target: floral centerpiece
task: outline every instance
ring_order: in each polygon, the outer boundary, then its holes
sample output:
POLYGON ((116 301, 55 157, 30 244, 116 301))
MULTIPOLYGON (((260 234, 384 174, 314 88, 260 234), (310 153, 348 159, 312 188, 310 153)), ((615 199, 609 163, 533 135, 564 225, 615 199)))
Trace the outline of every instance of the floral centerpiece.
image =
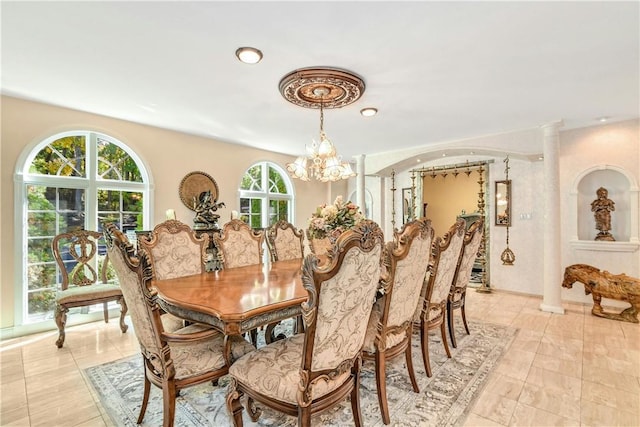
POLYGON ((309 233, 311 238, 318 239, 326 238, 335 239, 346 230, 351 228, 364 219, 359 207, 350 201, 344 202, 342 196, 338 196, 332 205, 328 205, 324 204, 319 206, 309 219, 309 233))

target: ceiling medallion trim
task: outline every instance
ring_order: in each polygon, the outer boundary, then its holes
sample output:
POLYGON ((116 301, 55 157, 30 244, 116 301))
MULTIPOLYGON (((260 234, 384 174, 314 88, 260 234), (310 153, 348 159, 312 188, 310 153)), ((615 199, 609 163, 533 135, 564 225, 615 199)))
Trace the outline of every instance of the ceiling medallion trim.
POLYGON ((286 75, 280 80, 279 87, 280 92, 286 100, 298 106, 315 109, 319 109, 321 102, 324 109, 331 108, 340 108, 356 101, 363 95, 365 88, 364 80, 356 74, 347 70, 328 67, 309 67, 295 70, 286 75))

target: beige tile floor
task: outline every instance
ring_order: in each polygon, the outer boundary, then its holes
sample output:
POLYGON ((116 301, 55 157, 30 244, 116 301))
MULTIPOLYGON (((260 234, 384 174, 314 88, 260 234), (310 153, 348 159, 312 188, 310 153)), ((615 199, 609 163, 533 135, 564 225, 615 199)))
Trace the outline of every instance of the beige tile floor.
MULTIPOLYGON (((640 426, 640 325, 598 318, 590 314, 590 306, 564 303, 565 315, 545 313, 539 310, 540 298, 499 292, 484 294, 469 290, 467 300, 467 318, 509 325, 520 329, 517 337, 490 378, 466 420, 465 426, 640 426)), ((108 324, 100 322, 68 328, 65 346, 61 350, 55 347, 56 331, 6 340, 0 342, 0 426, 113 426, 101 407, 83 372, 83 368, 139 353, 134 333, 121 334, 115 320, 108 324)))

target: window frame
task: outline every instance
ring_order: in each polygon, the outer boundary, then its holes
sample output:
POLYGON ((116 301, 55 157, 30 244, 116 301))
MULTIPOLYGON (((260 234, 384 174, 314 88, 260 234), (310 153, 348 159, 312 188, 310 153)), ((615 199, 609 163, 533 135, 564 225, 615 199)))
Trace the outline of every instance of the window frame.
POLYGON ((52 321, 51 319, 39 320, 29 320, 28 305, 28 271, 27 267, 28 253, 28 227, 24 226, 28 217, 28 206, 27 187, 31 185, 84 190, 85 197, 85 217, 84 228, 98 230, 98 205, 97 200, 98 190, 106 190, 139 192, 143 194, 143 205, 142 209, 143 229, 148 229, 153 220, 153 185, 149 167, 131 147, 123 142, 104 133, 84 129, 60 132, 49 136, 42 140, 36 141, 24 148, 16 163, 14 178, 14 234, 16 254, 14 268, 15 279, 14 314, 14 326, 35 325, 52 321), (76 177, 39 174, 30 172, 31 164, 43 148, 59 139, 71 136, 84 136, 86 145, 85 162, 85 177, 76 177), (98 178, 98 165, 97 148, 99 140, 114 144, 127 153, 138 167, 142 182, 126 182, 98 178))
MULTIPOLYGON (((261 199, 261 221, 262 229, 269 227, 269 202, 272 200, 280 201, 284 200, 289 202, 287 211, 288 221, 295 224, 295 195, 293 183, 285 169, 273 162, 269 161, 260 161, 252 164, 243 172, 240 181, 240 188, 244 176, 253 168, 257 166, 262 166, 261 175, 261 180, 263 191, 248 190, 238 189, 238 206, 240 207, 242 198, 261 199), (286 187, 287 193, 271 193, 269 190, 269 169, 270 167, 276 170, 281 177, 286 187)), ((242 217, 243 213, 239 210, 239 216, 242 217)))

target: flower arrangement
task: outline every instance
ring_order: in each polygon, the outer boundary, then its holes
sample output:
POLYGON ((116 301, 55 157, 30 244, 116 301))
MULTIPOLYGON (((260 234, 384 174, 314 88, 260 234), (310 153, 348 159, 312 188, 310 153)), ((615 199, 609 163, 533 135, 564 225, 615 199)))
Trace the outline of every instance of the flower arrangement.
POLYGON ((335 239, 346 230, 351 228, 364 219, 359 207, 350 201, 344 202, 342 196, 338 196, 332 205, 328 205, 324 204, 319 206, 309 219, 309 233, 311 238, 316 238, 321 239, 327 237, 335 239))

